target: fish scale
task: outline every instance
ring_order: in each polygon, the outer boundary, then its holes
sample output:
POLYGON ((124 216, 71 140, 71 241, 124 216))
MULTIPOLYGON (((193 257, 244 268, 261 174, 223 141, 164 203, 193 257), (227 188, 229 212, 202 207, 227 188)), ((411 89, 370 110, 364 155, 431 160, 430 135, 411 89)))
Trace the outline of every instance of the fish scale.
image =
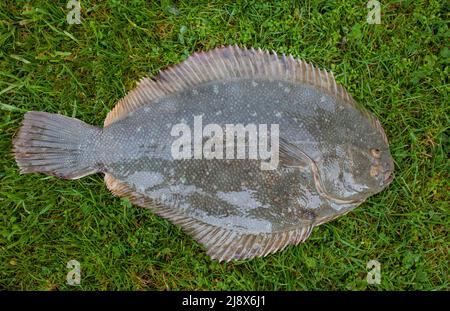
MULTIPOLYGON (((240 206, 233 206, 228 202, 217 197, 217 189, 224 191, 241 192, 252 192, 255 199, 255 204, 268 206, 269 212, 264 213, 260 210, 255 218, 261 220, 270 220, 266 227, 270 228, 284 222, 290 223, 292 219, 289 214, 282 211, 286 206, 294 204, 295 196, 282 202, 276 202, 276 198, 287 198, 283 185, 290 180, 288 175, 281 171, 277 187, 263 187, 261 181, 267 173, 261 172, 258 161, 252 167, 251 173, 247 168, 246 174, 242 174, 243 167, 249 167, 249 161, 231 161, 225 168, 221 161, 199 160, 169 163, 156 162, 145 153, 135 158, 141 163, 137 164, 129 160, 136 157, 131 155, 124 157, 129 161, 124 165, 122 157, 116 158, 114 153, 115 147, 111 149, 105 146, 107 158, 102 161, 108 163, 120 163, 120 167, 111 169, 115 177, 128 183, 134 185, 130 180, 135 172, 142 174, 142 172, 166 174, 160 170, 173 164, 172 174, 165 175, 165 181, 143 190, 150 197, 170 197, 174 196, 173 186, 186 187, 180 182, 174 185, 173 181, 182 176, 186 177, 188 186, 194 185, 199 190, 186 196, 182 193, 174 193, 178 199, 173 209, 183 207, 185 213, 189 216, 193 217, 201 211, 206 213, 201 217, 217 217, 216 222, 223 221, 224 214, 216 211, 226 211, 226 215, 233 217, 233 223, 237 222, 236 217, 242 217, 238 227, 242 228, 250 214, 239 213, 240 206), (221 177, 203 178, 208 172, 211 177, 221 173, 221 177), (250 182, 247 178, 248 174, 254 174, 250 182), (149 159, 144 163, 140 160, 144 157, 149 159), (243 182, 247 182, 244 188, 243 182)), ((165 127, 166 123, 175 124, 186 120, 186 116, 203 115, 205 123, 223 124, 228 123, 269 123, 280 122, 279 117, 274 115, 274 111, 283 110, 292 104, 292 100, 299 97, 286 98, 282 107, 271 98, 260 92, 257 86, 263 87, 267 94, 273 94, 273 89, 284 88, 277 82, 265 83, 263 81, 244 80, 230 84, 211 84, 198 89, 195 95, 186 100, 177 102, 174 98, 169 97, 149 107, 141 108, 135 113, 119 121, 104 134, 115 138, 120 137, 124 138, 121 143, 134 152, 135 148, 129 145, 126 137, 134 137, 135 141, 145 143, 149 136, 155 141, 157 146, 169 146, 173 139, 165 127), (250 84, 255 92, 247 92, 246 96, 233 95, 240 89, 248 89, 250 84), (177 103, 175 111, 169 112, 164 108, 167 102, 177 103), (146 128, 138 132, 133 124, 147 124, 146 128), (211 96, 207 93, 213 93, 219 97, 215 101, 211 101, 211 96), (259 112, 260 117, 247 117, 255 111, 259 112), (231 104, 223 104, 222 98, 230 98, 231 104), (132 133, 122 134, 122 128, 131 129, 132 133), (258 95, 259 99, 250 102, 247 98, 254 98, 258 95), (152 118, 163 114, 164 118, 152 118), (223 111, 219 116, 216 111, 223 111)), ((170 147, 154 156, 165 158, 170 158, 170 147)), ((249 224, 244 230, 250 230, 255 229, 249 224)), ((297 180, 295 184, 301 185, 305 183, 297 180)), ((297 90, 300 96, 302 90, 297 90)), ((181 99, 186 96, 176 96, 181 99)), ((299 131, 295 127, 292 131, 299 131)))
MULTIPOLYGON (((100 172, 105 174, 106 185, 115 195, 127 197, 135 204, 146 207, 182 228, 204 246, 211 258, 221 261, 265 256, 307 239, 313 227, 351 211, 369 197, 383 190, 392 181, 393 163, 387 139, 379 121, 352 98, 348 92, 334 80, 332 74, 292 57, 231 46, 195 54, 179 64, 162 71, 153 79, 144 78, 135 89, 122 99, 108 115, 103 128, 94 127, 76 119, 42 112, 27 112, 24 123, 14 141, 14 153, 22 173, 40 172, 69 179, 74 179, 100 172), (243 140, 247 158, 237 159, 237 151, 232 148, 234 158, 226 159, 229 142, 236 145, 238 136, 226 136, 230 124, 254 125, 261 140, 263 125, 271 132, 278 125, 279 135, 266 142, 271 151, 278 146, 279 160, 272 169, 262 169, 263 158, 250 158, 250 134, 243 140), (201 132, 208 126, 217 126, 213 136, 224 144, 221 156, 210 159, 202 148, 212 141, 212 137, 191 138, 196 132, 195 120, 201 119, 201 132), (172 132, 178 125, 189 128, 188 139, 182 148, 192 148, 191 157, 179 159, 174 156, 174 142, 182 132, 172 132)), ((261 157, 261 145, 256 154, 261 157)))

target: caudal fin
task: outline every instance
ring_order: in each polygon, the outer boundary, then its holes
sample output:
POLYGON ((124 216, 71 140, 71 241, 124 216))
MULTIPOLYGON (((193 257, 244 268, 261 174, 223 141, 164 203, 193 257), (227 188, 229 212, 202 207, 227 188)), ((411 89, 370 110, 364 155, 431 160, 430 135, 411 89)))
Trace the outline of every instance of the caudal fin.
POLYGON ((98 172, 98 168, 94 160, 95 156, 92 146, 101 133, 101 129, 87 124, 79 120, 61 115, 35 111, 25 113, 23 124, 13 141, 13 150, 17 164, 20 168, 21 173, 39 172, 67 179, 75 179, 98 172))

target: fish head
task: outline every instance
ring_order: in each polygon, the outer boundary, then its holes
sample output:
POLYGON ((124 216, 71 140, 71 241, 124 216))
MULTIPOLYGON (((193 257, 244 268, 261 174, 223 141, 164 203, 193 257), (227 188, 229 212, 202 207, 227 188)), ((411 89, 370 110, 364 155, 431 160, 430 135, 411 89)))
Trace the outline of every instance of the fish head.
POLYGON ((366 191, 369 195, 377 193, 381 191, 391 183, 394 177, 394 162, 388 147, 379 145, 377 146, 372 146, 364 148, 353 148, 350 152, 352 161, 349 162, 347 167, 351 173, 354 181, 365 186, 366 191))
POLYGON ((342 174, 340 174, 342 185, 347 193, 355 200, 362 200, 381 191, 385 188, 392 182, 394 175, 394 162, 390 152, 389 147, 386 143, 374 143, 362 146, 348 148, 348 160, 344 162, 344 169, 342 174))
POLYGON ((372 145, 366 141, 361 145, 350 144, 342 148, 340 147, 326 154, 318 163, 317 168, 319 177, 315 180, 316 186, 328 199, 339 204, 347 204, 361 203, 370 196, 375 194, 381 191, 391 183, 393 179, 394 163, 388 145, 381 140, 372 140, 372 145))

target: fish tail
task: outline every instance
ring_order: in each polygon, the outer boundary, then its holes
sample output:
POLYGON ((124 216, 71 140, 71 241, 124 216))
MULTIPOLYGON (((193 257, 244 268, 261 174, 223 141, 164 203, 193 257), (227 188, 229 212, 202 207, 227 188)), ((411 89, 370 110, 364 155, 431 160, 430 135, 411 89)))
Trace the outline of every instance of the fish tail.
POLYGON ((13 141, 13 152, 21 173, 39 172, 55 176, 66 179, 77 179, 95 173, 99 171, 99 166, 96 164, 94 151, 96 139, 101 135, 101 129, 87 124, 77 119, 51 113, 30 111, 25 114, 23 124, 13 141))

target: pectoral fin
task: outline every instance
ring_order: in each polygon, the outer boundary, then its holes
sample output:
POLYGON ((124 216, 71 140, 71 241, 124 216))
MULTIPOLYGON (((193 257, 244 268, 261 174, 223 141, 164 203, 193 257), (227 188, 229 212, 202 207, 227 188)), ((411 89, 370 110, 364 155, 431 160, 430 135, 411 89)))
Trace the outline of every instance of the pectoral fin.
POLYGON ((307 168, 311 160, 300 148, 289 142, 285 139, 280 137, 279 142, 279 158, 281 166, 290 167, 307 168))

